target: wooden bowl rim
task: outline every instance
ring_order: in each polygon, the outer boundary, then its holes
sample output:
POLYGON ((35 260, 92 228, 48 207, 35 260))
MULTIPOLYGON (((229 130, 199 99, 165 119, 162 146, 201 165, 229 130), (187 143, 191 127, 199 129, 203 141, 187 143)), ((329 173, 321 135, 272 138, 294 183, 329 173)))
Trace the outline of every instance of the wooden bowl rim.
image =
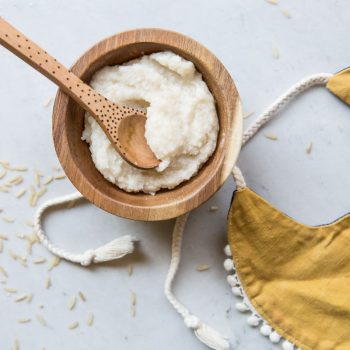
MULTIPOLYGON (((195 45, 215 62, 216 69, 210 72, 211 77, 229 84, 225 102, 231 110, 226 111, 231 114, 234 121, 231 125, 231 131, 229 135, 228 147, 224 149, 220 165, 211 176, 213 177, 220 171, 219 178, 196 191, 185 194, 182 201, 168 202, 164 201, 155 206, 150 207, 130 205, 126 203, 120 203, 91 185, 77 165, 72 167, 72 153, 68 143, 67 129, 62 114, 66 114, 69 98, 63 91, 58 90, 53 109, 53 124, 52 129, 55 148, 58 158, 68 178, 81 194, 95 205, 112 214, 134 220, 156 221, 170 219, 181 215, 194 209, 202 204, 218 191, 227 179, 239 155, 242 137, 243 123, 241 104, 236 87, 230 75, 218 58, 205 47, 194 39, 174 31, 157 28, 139 28, 118 33, 100 41, 84 53, 71 67, 73 74, 79 72, 82 66, 86 67, 86 56, 90 57, 89 66, 108 53, 129 45, 140 43, 153 43, 163 45, 168 45, 186 52, 190 56, 203 62, 203 57, 187 50, 186 45, 195 45)), ((127 193, 131 195, 138 195, 131 193, 127 193)), ((222 141, 218 139, 218 143, 222 141)))

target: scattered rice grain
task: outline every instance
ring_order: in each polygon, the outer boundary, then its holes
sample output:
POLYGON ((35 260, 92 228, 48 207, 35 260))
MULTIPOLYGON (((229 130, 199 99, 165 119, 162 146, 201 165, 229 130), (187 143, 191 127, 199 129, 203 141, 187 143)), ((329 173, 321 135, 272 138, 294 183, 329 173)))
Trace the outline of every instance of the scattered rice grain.
POLYGON ((17 185, 23 182, 23 177, 21 176, 16 176, 14 177, 8 181, 8 185, 10 186, 13 185, 17 185))
POLYGON ((68 302, 68 308, 69 310, 73 310, 76 305, 76 300, 77 302, 76 296, 72 296, 72 298, 71 296, 68 302))
POLYGON ((45 194, 47 190, 47 187, 43 186, 45 187, 41 187, 37 194, 38 198, 39 198, 45 194))
POLYGON ((56 256, 55 256, 51 259, 48 269, 48 271, 51 271, 54 267, 58 266, 60 262, 60 258, 56 256))
POLYGON ((206 271, 210 269, 210 266, 209 266, 205 264, 200 264, 196 266, 196 270, 199 272, 201 272, 206 271))
POLYGON ((264 135, 267 139, 275 141, 279 139, 278 138, 276 135, 269 133, 265 133, 264 135))
POLYGON ((136 304, 137 302, 136 293, 132 292, 131 295, 131 307, 130 309, 131 315, 134 319, 136 315, 136 304))
POLYGON ((41 257, 34 259, 33 262, 35 264, 41 264, 46 262, 46 259, 41 257))
POLYGON ((290 12, 288 10, 284 9, 280 11, 282 12, 282 14, 287 18, 291 18, 292 17, 290 12))
POLYGON ((215 205, 211 205, 213 206, 210 206, 209 211, 212 212, 216 211, 220 208, 219 207, 215 205))
POLYGON ((28 296, 28 294, 24 294, 22 295, 18 295, 20 296, 16 297, 15 302, 20 302, 26 300, 27 300, 28 296))
POLYGON ((40 187, 41 183, 39 174, 35 171, 34 176, 34 181, 36 186, 39 187, 40 187))
POLYGON ((89 313, 87 319, 87 325, 91 327, 93 325, 94 319, 94 315, 91 313, 89 313))
POLYGON ((21 256, 17 256, 17 261, 24 267, 28 267, 27 263, 27 259, 26 258, 21 256))
POLYGON ((276 5, 278 4, 278 0, 266 0, 269 4, 276 5))
POLYGON ((84 293, 80 291, 79 290, 78 294, 80 298, 83 302, 86 302, 86 297, 84 293))
POLYGON ((27 254, 30 255, 32 254, 32 249, 33 245, 39 242, 39 239, 35 231, 29 235, 26 236, 27 242, 27 254))
POLYGON ((14 341, 14 343, 13 350, 19 350, 19 343, 17 337, 14 341))
POLYGON ((45 289, 49 289, 51 286, 51 278, 49 277, 47 277, 45 281, 45 289))
POLYGON ((252 116, 252 114, 253 116, 255 112, 253 111, 249 112, 247 112, 243 114, 243 119, 246 119, 252 116))
POLYGON ((2 164, 4 168, 10 171, 11 171, 23 172, 28 171, 28 168, 23 166, 13 166, 15 167, 8 165, 10 164, 2 164))
POLYGON ((306 149, 306 153, 309 154, 311 154, 313 148, 313 144, 314 143, 310 142, 307 147, 306 149))
POLYGON ((8 278, 8 274, 5 269, 1 266, 0 267, 0 273, 4 276, 2 277, 8 278))
POLYGON ((67 177, 66 176, 65 174, 58 174, 60 175, 56 175, 54 178, 57 180, 63 179, 67 177))
POLYGON ((5 287, 4 290, 5 292, 10 293, 16 293, 17 291, 17 289, 15 288, 5 287))
POLYGON ((72 323, 68 325, 68 329, 72 330, 76 329, 79 325, 80 324, 76 321, 74 322, 72 322, 72 323))
POLYGON ((128 276, 132 276, 133 272, 133 264, 129 264, 128 267, 128 276))
POLYGON ((132 292, 131 295, 131 305, 135 306, 137 301, 136 294, 137 293, 132 292))
POLYGON ((23 196, 26 192, 26 190, 25 189, 21 189, 16 193, 15 197, 16 195, 16 198, 19 198, 23 196))
POLYGON ((53 180, 54 179, 53 176, 50 176, 46 178, 43 182, 44 185, 46 185, 50 184, 53 180))
POLYGON ((31 322, 31 319, 29 318, 17 318, 17 322, 20 323, 27 323, 31 322))

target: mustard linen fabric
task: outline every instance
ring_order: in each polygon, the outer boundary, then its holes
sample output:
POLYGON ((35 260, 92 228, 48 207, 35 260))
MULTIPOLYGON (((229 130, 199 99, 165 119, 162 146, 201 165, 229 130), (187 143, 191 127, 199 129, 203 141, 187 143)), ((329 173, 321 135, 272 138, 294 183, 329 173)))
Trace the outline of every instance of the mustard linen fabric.
POLYGON ((343 70, 332 77, 329 80, 326 87, 334 94, 341 99, 350 106, 350 68, 346 68, 348 69, 343 70))
POLYGON ((350 350, 350 214, 331 224, 317 227, 302 225, 276 209, 250 189, 246 188, 235 192, 228 217, 228 236, 238 275, 245 291, 256 310, 278 333, 299 347, 304 350, 350 350))

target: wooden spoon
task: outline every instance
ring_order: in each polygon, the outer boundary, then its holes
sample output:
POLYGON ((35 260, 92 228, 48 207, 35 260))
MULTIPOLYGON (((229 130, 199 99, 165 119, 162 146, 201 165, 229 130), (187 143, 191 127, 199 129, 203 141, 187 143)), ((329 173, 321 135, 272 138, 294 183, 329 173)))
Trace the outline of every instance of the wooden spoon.
POLYGON ((0 16, 0 44, 2 45, 51 80, 73 99, 97 121, 104 131, 113 146, 122 157, 132 165, 138 168, 147 169, 155 168, 160 162, 156 157, 148 145, 144 135, 145 129, 146 113, 141 110, 127 107, 110 101, 92 89, 64 66, 4 20, 0 16))

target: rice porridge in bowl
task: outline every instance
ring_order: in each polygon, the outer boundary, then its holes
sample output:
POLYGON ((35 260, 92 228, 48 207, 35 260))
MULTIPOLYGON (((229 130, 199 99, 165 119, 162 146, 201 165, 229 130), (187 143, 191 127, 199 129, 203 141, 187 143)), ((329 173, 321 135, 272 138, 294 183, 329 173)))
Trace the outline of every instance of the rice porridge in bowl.
POLYGON ((135 168, 124 160, 114 149, 104 132, 92 116, 85 113, 85 126, 82 137, 89 145, 93 162, 100 173, 109 181, 127 192, 141 192, 153 194, 162 189, 171 189, 194 176, 215 150, 219 129, 219 121, 215 106, 215 101, 201 75, 196 69, 193 63, 170 51, 165 51, 144 56, 121 65, 105 67, 95 73, 90 83, 93 88, 110 100, 132 107, 143 108, 147 110, 147 118, 145 128, 145 136, 148 144, 156 156, 161 162, 157 168, 148 170, 135 168))

